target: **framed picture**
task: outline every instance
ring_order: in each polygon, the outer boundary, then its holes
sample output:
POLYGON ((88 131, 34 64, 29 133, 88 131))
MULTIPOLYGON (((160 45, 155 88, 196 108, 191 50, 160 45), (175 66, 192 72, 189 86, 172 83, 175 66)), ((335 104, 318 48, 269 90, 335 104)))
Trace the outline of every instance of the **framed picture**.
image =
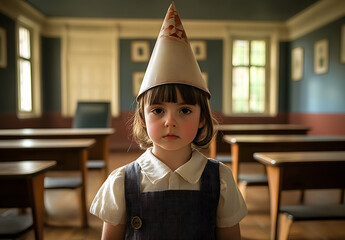
POLYGON ((6 31, 4 28, 0 27, 0 68, 6 68, 7 66, 7 54, 6 31))
POLYGON ((150 53, 150 49, 149 42, 147 41, 132 41, 131 44, 131 58, 133 62, 145 62, 149 60, 150 53))
POLYGON ((297 81, 302 79, 303 75, 303 68, 304 54, 303 49, 302 47, 298 47, 293 49, 291 55, 291 77, 293 81, 297 81))
POLYGON ((132 75, 132 90, 133 96, 137 96, 138 93, 140 89, 141 84, 143 80, 145 73, 146 72, 134 72, 132 75))
POLYGON ((196 60, 206 60, 207 56, 207 52, 206 43, 205 41, 190 41, 191 47, 195 56, 196 60))
POLYGON ((314 43, 314 72, 317 74, 322 74, 327 72, 328 70, 328 66, 329 58, 328 54, 329 54, 328 44, 328 40, 327 39, 323 39, 318 41, 314 43))
POLYGON ((343 25, 342 26, 341 30, 340 43, 340 59, 341 63, 345 63, 345 24, 343 25))

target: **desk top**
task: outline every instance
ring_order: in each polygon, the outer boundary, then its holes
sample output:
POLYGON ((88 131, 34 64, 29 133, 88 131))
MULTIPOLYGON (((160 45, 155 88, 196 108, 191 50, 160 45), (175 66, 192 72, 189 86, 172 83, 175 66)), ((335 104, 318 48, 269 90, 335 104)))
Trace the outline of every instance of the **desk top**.
POLYGON ((345 136, 337 136, 335 135, 331 136, 327 136, 305 135, 237 135, 239 136, 231 135, 225 135, 223 138, 225 142, 230 143, 280 143, 297 142, 295 143, 304 142, 345 142, 345 136))
POLYGON ((95 142, 95 140, 91 139, 18 139, 12 140, 0 140, 0 149, 42 149, 44 148, 49 149, 66 148, 64 149, 71 148, 86 148, 92 146, 95 142))
POLYGON ((277 166, 292 164, 306 163, 315 162, 313 163, 322 162, 345 162, 345 151, 327 151, 323 152, 270 152, 254 153, 254 158, 260 162, 266 165, 277 166))
POLYGON ((109 135, 114 133, 116 131, 112 128, 44 128, 46 129, 35 128, 33 129, 28 128, 24 129, 0 129, 0 137, 9 136, 25 136, 30 139, 30 136, 51 136, 49 135, 58 136, 73 136, 94 135, 109 135))
POLYGON ((309 130, 310 128, 306 126, 301 125, 285 124, 219 124, 221 125, 216 125, 215 128, 220 131, 244 131, 242 130, 248 131, 252 131, 279 130, 309 130))
POLYGON ((0 178, 17 177, 33 176, 34 175, 39 174, 56 165, 56 161, 13 161, 11 162, 0 162, 0 178))

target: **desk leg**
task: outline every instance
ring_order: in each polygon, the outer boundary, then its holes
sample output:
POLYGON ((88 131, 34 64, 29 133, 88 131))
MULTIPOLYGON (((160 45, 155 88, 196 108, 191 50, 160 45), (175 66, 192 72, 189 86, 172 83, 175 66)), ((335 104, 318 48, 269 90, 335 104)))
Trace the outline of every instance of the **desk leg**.
POLYGON ((88 211, 86 201, 86 180, 87 168, 86 164, 88 157, 88 152, 85 148, 80 154, 80 167, 82 170, 82 179, 81 198, 81 208, 82 226, 85 228, 89 227, 88 226, 88 221, 87 217, 88 211))
POLYGON ((281 189, 280 178, 281 180, 281 169, 278 167, 266 166, 268 178, 269 187, 270 195, 270 204, 271 226, 271 240, 273 240, 277 239, 278 219, 279 211, 280 207, 281 189))
POLYGON ((238 144, 231 144, 231 148, 232 162, 232 173, 236 184, 238 183, 239 167, 239 148, 238 144))
POLYGON ((215 159, 216 157, 216 134, 212 139, 210 145, 210 158, 215 159))
POLYGON ((36 240, 43 240, 43 233, 44 211, 44 174, 40 174, 30 179, 30 187, 32 187, 32 191, 30 191, 33 195, 31 196, 32 206, 32 212, 33 222, 35 237, 36 240))
POLYGON ((109 165, 109 141, 110 137, 108 135, 104 140, 103 144, 102 142, 103 148, 103 158, 102 158, 105 162, 106 167, 105 168, 105 177, 104 181, 105 180, 110 172, 109 165))

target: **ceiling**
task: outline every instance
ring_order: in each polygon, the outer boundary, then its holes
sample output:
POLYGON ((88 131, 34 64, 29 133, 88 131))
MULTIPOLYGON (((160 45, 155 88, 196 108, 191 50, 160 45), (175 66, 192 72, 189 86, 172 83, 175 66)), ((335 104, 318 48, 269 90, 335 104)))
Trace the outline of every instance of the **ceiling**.
MULTIPOLYGON (((214 20, 269 21, 285 21, 305 9, 319 1, 317 0, 175 0, 175 5, 181 18, 185 19, 214 20)), ((94 18, 128 18, 151 19, 159 19, 163 18, 172 0, 22 0, 27 2, 45 15, 52 17, 71 17, 94 18)))

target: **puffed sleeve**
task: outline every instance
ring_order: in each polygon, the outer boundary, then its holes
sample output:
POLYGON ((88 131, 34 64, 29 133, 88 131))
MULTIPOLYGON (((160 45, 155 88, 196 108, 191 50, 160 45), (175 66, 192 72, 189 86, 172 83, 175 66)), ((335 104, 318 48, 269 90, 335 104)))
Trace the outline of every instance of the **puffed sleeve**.
POLYGON ((125 167, 122 167, 115 170, 111 173, 98 191, 91 204, 90 213, 100 218, 100 219, 113 225, 125 224, 126 220, 126 208, 124 192, 124 187, 125 167))
POLYGON ((220 163, 219 167, 220 175, 220 197, 217 212, 217 227, 221 228, 233 226, 238 223, 244 218, 247 213, 247 208, 244 200, 234 180, 231 170, 224 164, 220 163))

